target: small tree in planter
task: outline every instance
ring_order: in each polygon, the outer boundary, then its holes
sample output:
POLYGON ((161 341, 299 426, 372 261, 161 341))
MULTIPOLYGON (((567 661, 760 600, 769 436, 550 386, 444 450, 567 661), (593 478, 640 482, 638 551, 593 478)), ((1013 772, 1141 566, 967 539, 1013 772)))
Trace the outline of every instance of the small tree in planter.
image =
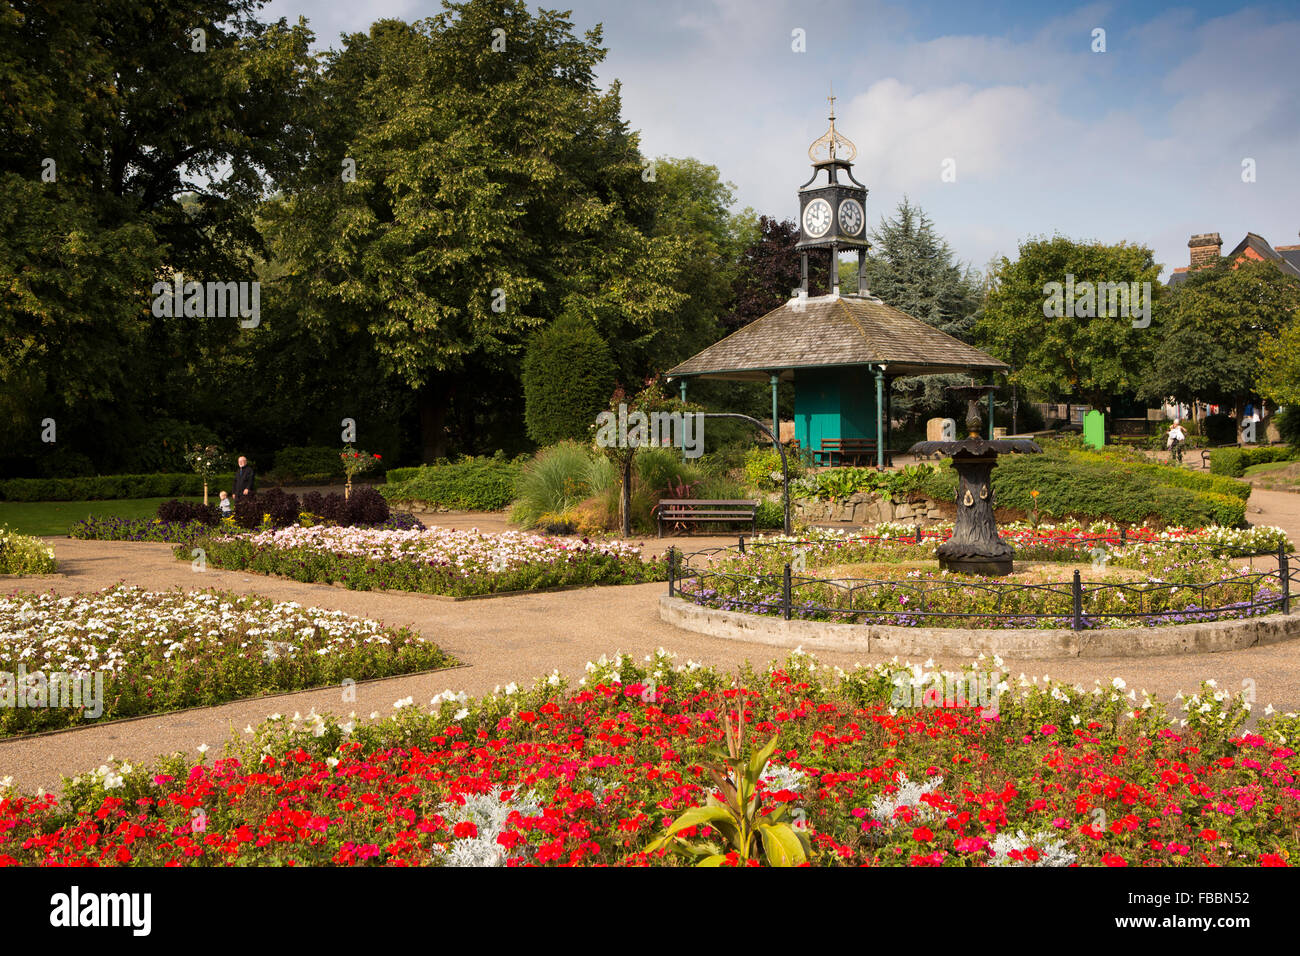
POLYGON ((641 391, 629 397, 620 385, 610 399, 608 411, 600 415, 592 426, 594 441, 614 464, 620 487, 620 518, 621 534, 631 536, 631 490, 634 458, 642 447, 657 447, 657 436, 648 425, 654 413, 669 413, 690 414, 698 407, 666 396, 658 379, 650 377, 641 391), (634 413, 640 413, 647 419, 640 427, 626 428, 634 413), (626 435, 619 436, 615 426, 620 421, 626 429, 626 435))
POLYGON ((226 455, 219 446, 213 445, 203 446, 195 443, 185 455, 185 459, 192 469, 201 476, 203 487, 203 505, 208 505, 209 485, 212 479, 226 463, 226 455))
POLYGON ((345 493, 345 500, 349 499, 354 475, 370 470, 383 457, 377 454, 370 454, 365 451, 356 451, 350 443, 344 447, 340 454, 346 476, 345 493))

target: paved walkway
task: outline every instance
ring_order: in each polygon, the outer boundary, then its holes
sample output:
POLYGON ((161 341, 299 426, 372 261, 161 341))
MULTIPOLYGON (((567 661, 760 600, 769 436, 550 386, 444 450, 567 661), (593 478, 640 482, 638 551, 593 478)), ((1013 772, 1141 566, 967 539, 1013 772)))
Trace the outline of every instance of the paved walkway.
MULTIPOLYGON (((411 695, 421 704, 446 688, 477 696, 514 681, 526 687, 555 668, 575 681, 585 673, 585 662, 621 651, 640 658, 661 646, 687 659, 731 669, 747 660, 759 666, 781 653, 775 649, 684 632, 659 620, 656 605, 664 584, 598 588, 458 602, 411 594, 380 594, 214 569, 198 574, 174 558, 169 545, 87 541, 51 539, 64 576, 27 585, 62 594, 103 588, 122 581, 151 588, 214 587, 336 609, 415 629, 468 665, 430 675, 386 679, 356 686, 356 702, 345 702, 339 689, 311 691, 99 726, 34 738, 0 741, 0 778, 11 775, 23 788, 57 788, 61 777, 96 767, 112 756, 139 762, 175 750, 191 752, 202 743, 216 750, 227 737, 275 712, 391 713, 393 702, 411 695)), ((1091 687, 1095 679, 1124 678, 1130 687, 1145 688, 1168 700, 1212 677, 1222 689, 1234 691, 1253 680, 1260 709, 1269 702, 1281 710, 1300 710, 1300 643, 1287 643, 1263 648, 1191 657, 1043 662, 1007 660, 1011 676, 1043 674, 1091 687)), ((1278 524, 1300 541, 1300 495, 1258 491, 1251 498, 1253 523, 1278 524)), ((733 537, 647 540, 647 550, 658 552, 672 545, 694 548, 734 542, 733 537)), ((443 515, 440 524, 500 530, 505 519, 479 515, 443 515)), ((818 654, 823 663, 845 667, 882 660, 882 655, 818 654)), ((961 659, 940 660, 941 665, 961 667, 961 659)))

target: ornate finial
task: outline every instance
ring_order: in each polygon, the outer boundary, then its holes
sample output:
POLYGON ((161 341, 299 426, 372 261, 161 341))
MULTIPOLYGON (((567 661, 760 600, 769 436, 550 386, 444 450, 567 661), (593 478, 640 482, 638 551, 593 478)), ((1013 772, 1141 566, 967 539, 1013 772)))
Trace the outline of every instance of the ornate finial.
POLYGON ((810 145, 808 155, 814 163, 838 159, 844 162, 850 162, 858 156, 856 146, 835 129, 834 100, 833 88, 828 100, 830 105, 829 124, 828 131, 810 145))

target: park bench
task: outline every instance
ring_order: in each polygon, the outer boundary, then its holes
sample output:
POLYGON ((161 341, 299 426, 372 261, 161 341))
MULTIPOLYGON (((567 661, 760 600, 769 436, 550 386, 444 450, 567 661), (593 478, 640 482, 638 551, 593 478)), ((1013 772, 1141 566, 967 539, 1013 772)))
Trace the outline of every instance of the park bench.
POLYGON ((655 509, 658 526, 658 536, 662 538, 665 524, 684 524, 690 522, 733 522, 748 521, 751 525, 751 531, 756 533, 756 513, 759 502, 752 500, 716 500, 662 499, 655 509))
MULTIPOLYGON (((1239 447, 1237 443, 1226 443, 1222 444, 1207 446, 1200 449, 1200 454, 1202 467, 1209 469, 1210 465, 1210 453, 1214 450, 1225 448, 1239 447)), ((1185 451, 1184 456, 1187 456, 1185 451)))
MULTIPOLYGON (((835 465, 837 457, 840 464, 875 464, 877 457, 877 441, 870 439, 822 439, 820 451, 814 453, 819 464, 835 465)), ((893 450, 885 450, 885 465, 892 465, 893 450)))

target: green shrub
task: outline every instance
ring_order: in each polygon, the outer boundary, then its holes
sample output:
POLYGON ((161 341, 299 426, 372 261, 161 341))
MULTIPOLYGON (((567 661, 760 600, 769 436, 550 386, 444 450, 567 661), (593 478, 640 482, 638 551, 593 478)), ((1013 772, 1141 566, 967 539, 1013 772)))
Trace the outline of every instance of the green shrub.
POLYGON ((616 385, 617 370, 608 346, 590 322, 578 316, 564 316, 533 336, 527 348, 522 365, 522 379, 525 401, 525 425, 528 436, 541 445, 550 445, 563 440, 587 441, 598 413, 606 409, 616 385))
POLYGON ((53 550, 38 538, 13 532, 6 526, 0 526, 0 574, 30 575, 54 573, 56 566, 53 550))
MULTIPOLYGON (((773 446, 766 445, 761 447, 751 448, 745 456, 744 463, 745 478, 751 486, 765 491, 781 488, 782 461, 781 455, 773 446)), ((792 482, 802 476, 804 472, 803 463, 797 455, 787 453, 786 467, 789 478, 792 482)))
POLYGON ((612 470, 607 459, 595 457, 588 447, 574 442, 564 441, 542 450, 523 466, 514 488, 516 497, 511 516, 512 520, 526 527, 536 527, 544 515, 564 514, 586 499, 601 494, 610 481, 612 470))
POLYGON ((698 499, 713 500, 754 500, 752 490, 743 483, 727 476, 706 476, 695 486, 693 497, 698 499))
POLYGON ((389 502, 419 502, 438 507, 475 511, 495 511, 507 508, 515 496, 515 486, 522 473, 522 460, 511 461, 499 453, 493 457, 465 457, 456 462, 389 471, 389 484, 376 486, 378 491, 389 502), (411 475, 406 479, 393 480, 396 474, 411 475))
MULTIPOLYGON (((1138 524, 1151 520, 1163 525, 1205 526, 1212 523, 1237 528, 1245 523, 1245 503, 1251 488, 1243 482, 1145 461, 1127 462, 1125 453, 1064 451, 1060 442, 1045 443, 1043 454, 1003 455, 991 476, 998 506, 1029 511, 1033 502, 1030 492, 1038 491, 1037 507, 1043 519, 1103 519, 1138 524)), ((918 492, 937 501, 954 501, 957 487, 956 472, 946 463, 922 478, 918 492)))
POLYGON ((339 449, 321 446, 290 446, 276 452, 272 469, 265 475, 269 479, 282 482, 297 482, 326 483, 344 476, 339 449))
POLYGON ((445 460, 441 460, 434 465, 423 465, 411 467, 401 467, 388 469, 386 473, 386 479, 389 484, 395 484, 409 480, 417 476, 423 472, 428 468, 448 464, 445 460))
MULTIPOLYGON (((927 462, 905 466, 897 471, 881 471, 869 468, 837 468, 818 472, 801 480, 797 489, 792 489, 792 494, 825 500, 846 498, 857 493, 872 493, 894 498, 901 498, 914 493, 927 494, 941 471, 941 467, 927 462)), ((940 492, 947 492, 949 483, 945 477, 939 487, 940 492)), ((955 492, 955 475, 951 479, 951 487, 955 492)))
POLYGON ((759 529, 784 529, 784 506, 782 501, 763 500, 759 504, 756 513, 757 525, 759 529))
POLYGON ((1003 456, 993 474, 993 486, 999 506, 1030 510, 1031 491, 1038 490, 1038 509, 1045 518, 1103 518, 1130 523, 1142 523, 1150 519, 1162 524, 1196 526, 1211 524, 1238 526, 1245 522, 1245 500, 1238 496, 1180 486, 1173 482, 1190 480, 1172 473, 1180 470, 1168 466, 1128 467, 1125 463, 1087 460, 1087 456, 1050 454, 1003 456))
POLYGON ((1274 446, 1272 447, 1230 447, 1211 450, 1209 454, 1210 460, 1210 473, 1217 475, 1225 475, 1238 478, 1243 476, 1247 467, 1264 463, 1297 459, 1297 450, 1287 446, 1274 446))
POLYGON ((1108 446, 1104 451, 1084 452, 1072 452, 1068 455, 1071 461, 1106 465, 1121 462, 1124 469, 1145 473, 1158 483, 1237 497, 1244 501, 1250 496, 1251 488, 1249 484, 1226 476, 1170 466, 1153 462, 1137 449, 1108 446))
POLYGON ((1274 419, 1274 423, 1278 429, 1281 440, 1285 442, 1292 447, 1293 452, 1300 453, 1300 411, 1300 407, 1292 406, 1279 410, 1274 419))
MULTIPOLYGON (((56 479, 14 479, 0 480, 0 500, 20 502, 55 501, 108 500, 160 497, 193 497, 202 495, 202 478, 195 473, 171 473, 167 474, 119 475, 56 479)), ((210 495, 233 487, 234 473, 217 475, 209 486, 210 495)))

